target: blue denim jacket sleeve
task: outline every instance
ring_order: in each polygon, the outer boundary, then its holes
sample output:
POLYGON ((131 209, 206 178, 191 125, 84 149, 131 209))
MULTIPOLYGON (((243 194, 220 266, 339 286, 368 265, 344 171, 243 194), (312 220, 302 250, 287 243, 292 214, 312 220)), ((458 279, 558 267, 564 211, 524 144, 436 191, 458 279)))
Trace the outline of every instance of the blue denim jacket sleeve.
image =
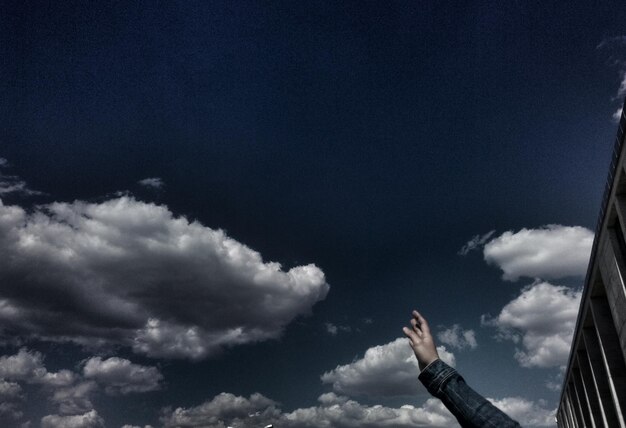
POLYGON ((497 408, 482 396, 470 388, 455 369, 438 359, 426 367, 419 375, 420 380, 431 394, 441 400, 451 413, 455 416, 462 427, 480 428, 485 427, 493 428, 520 427, 519 423, 513 420, 497 408))

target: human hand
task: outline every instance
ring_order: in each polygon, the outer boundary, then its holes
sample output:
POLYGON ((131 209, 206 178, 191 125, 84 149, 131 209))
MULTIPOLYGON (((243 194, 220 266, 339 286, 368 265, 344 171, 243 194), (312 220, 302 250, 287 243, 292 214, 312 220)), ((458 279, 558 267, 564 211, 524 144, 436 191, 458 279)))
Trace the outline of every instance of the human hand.
POLYGON ((404 327, 403 332, 409 339, 410 346, 411 346, 418 361, 420 371, 422 370, 431 363, 439 358, 437 350, 427 322, 416 310, 413 309, 411 323, 412 328, 404 327))

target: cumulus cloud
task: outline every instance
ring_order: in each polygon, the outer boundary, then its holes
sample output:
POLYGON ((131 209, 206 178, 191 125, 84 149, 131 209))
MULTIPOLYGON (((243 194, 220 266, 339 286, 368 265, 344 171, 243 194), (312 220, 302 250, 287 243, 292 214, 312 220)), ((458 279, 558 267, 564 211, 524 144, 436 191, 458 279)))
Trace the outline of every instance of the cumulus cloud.
MULTIPOLYGON (((296 409, 290 412, 283 412, 275 401, 256 393, 247 398, 227 393, 222 393, 196 407, 171 409, 163 409, 161 421, 165 428, 182 427, 224 428, 228 427, 247 428, 257 428, 271 424, 286 428, 345 428, 418 427, 459 427, 457 422, 439 399, 429 398, 421 406, 405 405, 397 408, 378 405, 366 405, 331 392, 320 395, 318 399, 319 405, 296 409)), ((526 427, 541 427, 554 426, 555 410, 548 409, 544 401, 535 402, 519 397, 507 397, 500 399, 488 399, 496 406, 526 427)))
MULTIPOLYGON (((416 379, 419 372, 417 361, 410 347, 406 338, 399 338, 389 343, 369 348, 365 353, 363 357, 349 364, 338 366, 334 369, 325 373, 320 377, 323 383, 332 384, 333 390, 340 393, 354 396, 359 395, 374 396, 372 397, 411 395, 426 391, 416 379)), ((443 346, 437 348, 441 359, 451 365, 455 365, 455 356, 443 346)))
POLYGON ((44 416, 41 420, 41 428, 100 428, 104 427, 104 421, 94 409, 90 411, 79 415, 64 416, 58 415, 50 415, 44 416))
POLYGON ((165 185, 162 179, 157 177, 152 177, 154 178, 146 178, 138 181, 138 185, 139 184, 145 187, 157 189, 161 188, 165 185))
POLYGON ((76 414, 86 412, 93 410, 92 398, 97 390, 97 384, 93 381, 81 381, 73 385, 65 386, 54 388, 52 394, 49 398, 51 402, 57 405, 61 414, 76 414))
POLYGON ((455 349, 463 349, 467 348, 474 349, 477 347, 477 343, 474 330, 463 330, 459 324, 454 324, 454 325, 439 332, 437 335, 438 341, 455 349))
POLYGON ((75 375, 69 370, 61 370, 55 373, 48 372, 43 363, 43 357, 41 353, 29 351, 25 348, 21 348, 16 355, 5 355, 0 357, 0 378, 11 380, 22 381, 29 383, 35 383, 53 386, 59 386, 68 385, 75 381, 75 375))
POLYGON ((483 316, 483 324, 497 327, 499 331, 499 337, 512 340, 517 346, 515 357, 523 367, 556 367, 565 365, 568 358, 581 296, 581 292, 562 286, 555 285, 545 282, 538 282, 524 288, 520 295, 507 304, 496 317, 492 319, 487 316, 483 316))
POLYGON ((118 394, 126 394, 136 392, 143 392, 152 391, 160 389, 160 381, 164 378, 156 367, 149 367, 131 363, 129 360, 116 357, 113 357, 103 360, 99 357, 91 357, 85 364, 83 371, 83 376, 87 379, 92 379, 105 386, 105 391, 109 394, 113 395, 118 394))
POLYGON ((243 420, 251 420, 249 426, 253 425, 257 427, 268 421, 273 421, 281 415, 277 407, 277 403, 261 394, 256 393, 247 398, 223 392, 199 406, 186 409, 179 407, 169 414, 162 416, 161 421, 165 427, 176 427, 180 426, 191 427, 218 427, 223 428, 227 425, 245 426, 243 420))
POLYGON ((315 303, 325 298, 329 288, 323 272, 313 264, 282 270, 281 264, 263 261, 260 254, 228 236, 221 230, 215 230, 173 214, 167 207, 138 201, 128 195, 98 203, 74 202, 48 204, 28 213, 21 207, 0 204, 0 257, 9 262, 0 264, 0 280, 4 285, 0 291, 0 320, 4 333, 45 340, 68 341, 85 344, 122 344, 148 356, 199 359, 217 353, 225 347, 279 337, 285 326, 297 316, 309 313, 315 303))
POLYGON ((495 230, 492 230, 483 235, 476 235, 467 242, 458 252, 458 254, 463 256, 467 255, 471 251, 479 248, 487 242, 495 232, 495 230))
POLYGON ((551 279, 572 276, 584 276, 586 271, 594 236, 593 232, 583 227, 574 226, 548 225, 537 229, 523 229, 515 233, 508 231, 486 243, 483 252, 487 263, 497 265, 503 272, 503 280, 515 281, 521 277, 551 279))
POLYGON ((555 427, 555 421, 556 409, 550 409, 546 408, 546 404, 542 399, 537 402, 530 401, 520 397, 509 397, 501 399, 489 399, 494 405, 514 419, 518 421, 523 427, 555 427))
POLYGON ((165 411, 161 421, 166 428, 183 426, 188 427, 223 428, 230 426, 241 428, 256 428, 271 424, 287 428, 317 428, 321 426, 331 428, 364 427, 364 428, 387 427, 439 426, 444 427, 458 426, 452 416, 438 399, 429 399, 421 408, 408 405, 397 408, 384 407, 379 405, 371 406, 364 405, 333 393, 326 393, 319 397, 320 405, 307 408, 300 408, 288 413, 282 412, 274 401, 258 393, 246 398, 227 393, 222 393, 211 400, 193 408, 178 408, 172 411, 165 411))

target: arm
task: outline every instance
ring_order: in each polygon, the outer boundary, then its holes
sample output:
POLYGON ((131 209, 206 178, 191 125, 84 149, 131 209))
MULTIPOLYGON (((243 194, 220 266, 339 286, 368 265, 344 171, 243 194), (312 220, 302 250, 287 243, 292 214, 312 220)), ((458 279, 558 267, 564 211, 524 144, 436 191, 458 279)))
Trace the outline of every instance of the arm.
POLYGON ((440 360, 427 322, 417 311, 413 311, 413 317, 411 321, 412 328, 404 327, 403 331, 407 337, 419 363, 420 371, 419 379, 431 394, 441 400, 451 413, 455 416, 462 427, 480 428, 487 427, 521 427, 518 423, 513 420, 483 397, 468 386, 456 370, 440 360))

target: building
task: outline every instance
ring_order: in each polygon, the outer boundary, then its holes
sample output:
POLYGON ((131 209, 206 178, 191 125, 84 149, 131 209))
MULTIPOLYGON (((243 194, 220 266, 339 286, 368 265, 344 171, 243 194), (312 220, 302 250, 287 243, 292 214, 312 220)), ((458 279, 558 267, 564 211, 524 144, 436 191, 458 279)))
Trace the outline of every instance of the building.
POLYGON ((626 126, 626 118, 622 112, 614 148, 613 155, 595 235, 569 358, 565 374, 557 416, 557 426, 566 428, 595 427, 626 428, 626 238, 626 152, 623 148, 626 126))

